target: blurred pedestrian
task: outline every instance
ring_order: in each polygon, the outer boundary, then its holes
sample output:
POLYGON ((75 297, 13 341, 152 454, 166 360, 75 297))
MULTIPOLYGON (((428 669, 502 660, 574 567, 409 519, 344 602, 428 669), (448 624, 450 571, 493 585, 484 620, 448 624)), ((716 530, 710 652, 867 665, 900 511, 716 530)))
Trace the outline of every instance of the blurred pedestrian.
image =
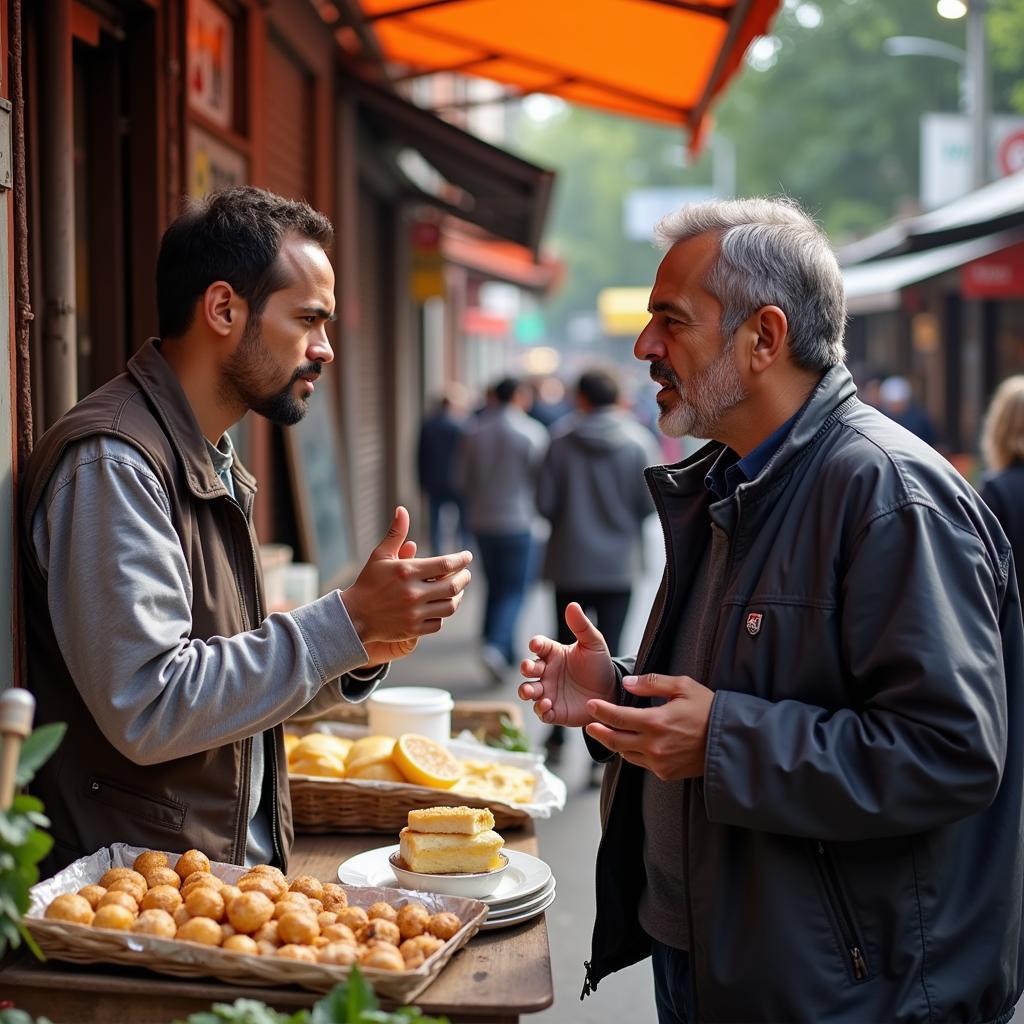
POLYGON ((1016 375, 1003 381, 994 395, 985 418, 982 439, 983 454, 992 472, 982 480, 981 496, 998 518, 1012 545, 1019 592, 1024 596, 1024 375, 1016 375))
MULTIPOLYGON (((552 524, 546 551, 543 576, 554 584, 558 641, 570 645, 575 639, 564 618, 567 605, 576 601, 598 625, 611 652, 617 653, 635 579, 642 573, 642 524, 655 509, 643 472, 645 467, 657 463, 659 452, 649 433, 618 405, 620 394, 618 379, 605 369, 592 369, 582 374, 576 386, 576 415, 566 417, 557 425, 540 473, 537 502, 540 514, 552 524)), ((561 759, 565 728, 553 725, 546 743, 549 763, 557 764, 561 759)))
POLYGON ((936 446, 936 432, 926 412, 914 399, 911 385, 907 379, 901 376, 890 376, 880 383, 877 394, 877 407, 887 416, 930 445, 936 446))
POLYGON ((824 234, 793 202, 751 199, 687 206, 658 225, 665 253, 650 296, 651 319, 633 348, 657 383, 663 431, 713 439, 685 462, 647 472, 665 535, 667 567, 636 659, 613 661, 601 635, 575 603, 566 611, 575 644, 534 637, 519 693, 545 723, 584 726, 593 754, 607 759, 601 804, 602 836, 596 862, 596 918, 584 994, 609 974, 651 955, 659 1021, 850 1023, 939 1021, 1006 1022, 1022 992, 1024 872, 1024 631, 1008 542, 993 514, 948 462, 906 430, 859 401, 844 359, 845 302, 840 268, 824 234))
POLYGON ((530 395, 517 378, 505 377, 493 387, 493 404, 484 409, 464 438, 456 458, 453 482, 465 501, 470 528, 476 538, 486 583, 481 658, 494 683, 501 682, 514 659, 516 626, 533 568, 533 527, 536 514, 535 493, 538 470, 549 440, 547 430, 524 412, 530 395))
POLYGON ((531 396, 526 409, 527 413, 550 430, 564 417, 572 413, 574 407, 566 395, 565 384, 555 375, 546 375, 529 381, 526 385, 531 396))
POLYGON ((442 526, 445 513, 451 511, 455 530, 455 543, 464 548, 470 545, 469 531, 466 526, 463 501, 452 480, 454 459, 465 432, 465 404, 460 386, 450 385, 433 410, 422 422, 418 439, 417 464, 419 485, 428 498, 431 553, 438 553, 443 549, 442 526))

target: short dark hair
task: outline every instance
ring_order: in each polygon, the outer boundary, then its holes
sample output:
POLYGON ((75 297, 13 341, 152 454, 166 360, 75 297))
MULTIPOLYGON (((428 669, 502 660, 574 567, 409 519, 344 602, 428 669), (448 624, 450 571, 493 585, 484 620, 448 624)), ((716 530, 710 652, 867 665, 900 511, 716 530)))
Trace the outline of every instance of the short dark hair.
POLYGON ((618 400, 620 391, 618 382, 614 375, 603 369, 594 369, 583 373, 577 383, 577 391, 592 407, 599 408, 615 404, 618 400))
POLYGON ((213 281, 226 280, 249 305, 250 318, 258 320, 271 293, 289 284, 277 262, 281 246, 288 233, 314 241, 326 250, 333 242, 333 227, 327 218, 304 202, 289 200, 265 190, 246 185, 220 191, 192 204, 168 227, 162 238, 157 264, 157 300, 160 337, 171 338, 182 336, 193 323, 196 303, 213 281))
POLYGON ((520 386, 520 382, 518 378, 509 376, 501 379, 494 386, 494 393, 495 397, 500 404, 505 405, 510 402, 520 386))

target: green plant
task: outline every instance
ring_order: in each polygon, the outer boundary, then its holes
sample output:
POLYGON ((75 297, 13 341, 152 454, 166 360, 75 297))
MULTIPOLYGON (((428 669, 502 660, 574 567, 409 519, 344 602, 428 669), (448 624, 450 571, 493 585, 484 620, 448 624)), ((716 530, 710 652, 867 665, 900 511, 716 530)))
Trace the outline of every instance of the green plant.
POLYGON ((416 1007, 403 1007, 392 1012, 380 1010, 371 985, 363 976, 358 967, 353 967, 348 980, 336 986, 309 1010, 300 1010, 290 1015, 276 1011, 260 1001, 240 999, 231 1004, 215 1004, 210 1010, 191 1014, 184 1022, 179 1021, 175 1024, 411 1024, 448 1024, 447 1019, 424 1016, 416 1007))
POLYGON ((505 750, 519 752, 528 752, 532 749, 529 740, 525 731, 514 723, 508 717, 503 715, 500 720, 501 732, 499 736, 487 739, 488 745, 505 750))
MULTIPOLYGON (((39 879, 38 863, 50 852, 54 841, 43 829, 49 826, 42 803, 36 797, 18 792, 8 810, 0 810, 0 957, 10 948, 17 948, 23 940, 41 960, 43 955, 21 920, 30 905, 29 890, 39 879)), ((16 776, 16 787, 26 786, 59 745, 67 728, 63 723, 52 723, 34 730, 24 743, 20 752, 16 776)))

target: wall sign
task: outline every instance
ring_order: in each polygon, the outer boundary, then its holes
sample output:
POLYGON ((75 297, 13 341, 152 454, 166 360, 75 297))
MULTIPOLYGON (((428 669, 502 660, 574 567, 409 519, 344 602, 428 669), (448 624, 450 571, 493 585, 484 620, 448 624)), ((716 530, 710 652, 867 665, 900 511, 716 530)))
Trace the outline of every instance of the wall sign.
POLYGON ((187 36, 188 48, 187 90, 189 107, 223 128, 232 128, 233 106, 233 58, 234 38, 232 21, 223 9, 211 0, 190 0, 187 36))
POLYGON ((187 145, 188 177, 188 195, 197 199, 224 188, 246 183, 248 176, 247 161, 245 157, 198 127, 191 125, 188 129, 187 145))

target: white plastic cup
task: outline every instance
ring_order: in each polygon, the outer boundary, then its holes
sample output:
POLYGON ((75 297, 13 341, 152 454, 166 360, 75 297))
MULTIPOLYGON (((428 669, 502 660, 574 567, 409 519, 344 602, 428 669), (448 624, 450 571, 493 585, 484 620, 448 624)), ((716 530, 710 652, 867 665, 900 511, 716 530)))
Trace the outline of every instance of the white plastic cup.
POLYGON ((438 742, 445 743, 451 738, 451 713, 454 703, 450 692, 439 688, 415 687, 393 687, 377 689, 367 700, 368 727, 371 734, 398 737, 405 733, 414 733, 425 736, 438 742))

